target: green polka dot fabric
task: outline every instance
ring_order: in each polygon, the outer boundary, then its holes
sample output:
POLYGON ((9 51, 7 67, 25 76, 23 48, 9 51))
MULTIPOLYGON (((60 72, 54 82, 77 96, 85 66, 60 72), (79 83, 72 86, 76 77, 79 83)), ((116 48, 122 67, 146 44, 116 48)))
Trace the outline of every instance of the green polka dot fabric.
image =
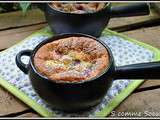
MULTIPOLYGON (((49 106, 37 95, 33 89, 29 79, 27 75, 26 75, 16 66, 15 62, 15 58, 16 54, 22 50, 29 49, 34 49, 34 47, 42 41, 51 36, 53 36, 52 35, 49 30, 47 31, 48 27, 30 36, 20 43, 0 53, 0 69, 1 85, 10 91, 16 96, 31 107, 32 108, 43 116, 48 117, 54 116, 59 117, 77 117, 81 116, 82 117, 105 116, 107 115, 134 90, 143 80, 139 81, 137 85, 135 86, 132 87, 133 82, 134 84, 135 85, 135 81, 133 80, 129 80, 125 79, 121 80, 115 80, 113 83, 112 87, 111 87, 101 103, 98 105, 86 111, 82 111, 78 113, 66 113, 62 111, 59 111, 55 110, 49 106), (9 85, 6 88, 6 84, 2 84, 5 82, 9 85), (16 92, 14 94, 12 91, 13 88, 16 92), (127 93, 123 95, 123 91, 127 93), (23 96, 28 99, 23 99, 23 96), (116 99, 118 99, 116 104, 116 99), (12 85, 12 89, 10 88, 12 85), (130 86, 130 88, 127 87, 130 86)), ((129 64, 148 62, 154 61, 157 55, 157 52, 155 55, 155 51, 134 42, 129 40, 126 38, 116 33, 112 33, 111 31, 107 30, 106 31, 99 39, 103 41, 110 47, 114 57, 117 66, 121 66, 129 64)), ((28 62, 29 58, 27 57, 23 57, 22 60, 26 63, 28 62)))

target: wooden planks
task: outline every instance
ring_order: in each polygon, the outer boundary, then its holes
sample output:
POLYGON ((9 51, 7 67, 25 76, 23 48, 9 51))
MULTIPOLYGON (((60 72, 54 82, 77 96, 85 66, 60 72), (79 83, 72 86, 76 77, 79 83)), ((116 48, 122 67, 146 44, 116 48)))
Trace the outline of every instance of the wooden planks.
POLYGON ((160 88, 160 80, 146 80, 138 89, 150 88, 151 89, 156 88, 160 88))
POLYGON ((31 10, 26 13, 26 15, 25 15, 20 11, 12 12, 1 14, 0 15, 0 30, 13 28, 18 27, 27 26, 31 25, 32 26, 34 24, 44 23, 45 22, 45 18, 43 12, 38 9, 34 9, 36 10, 31 10))
POLYGON ((138 113, 140 112, 141 113, 140 117, 149 117, 151 115, 152 117, 156 116, 155 114, 159 114, 159 118, 160 116, 160 101, 159 103, 160 95, 160 89, 155 89, 157 90, 150 90, 137 93, 135 93, 131 95, 126 100, 121 103, 121 105, 114 110, 116 114, 115 115, 111 114, 110 117, 134 117, 139 116, 139 114, 137 115, 132 116, 130 115, 131 116, 127 115, 129 116, 124 116, 123 112, 128 112, 133 113, 137 112, 138 113), (154 114, 151 114, 153 113, 154 111, 154 114))
POLYGON ((16 29, 5 30, 0 32, 0 37, 1 35, 0 40, 1 45, 0 43, 0 49, 4 49, 9 47, 22 40, 34 32, 46 26, 46 24, 39 24, 37 25, 31 26, 18 28, 16 29))
POLYGON ((136 30, 123 32, 123 34, 124 34, 130 37, 138 40, 142 42, 144 42, 160 49, 160 24, 159 26, 147 28, 138 29, 136 30))
POLYGON ((37 115, 39 114, 28 112, 30 113, 21 114, 23 115, 16 116, 16 118, 40 118, 42 116, 37 115))
POLYGON ((127 17, 113 18, 111 19, 108 25, 109 28, 114 30, 122 28, 125 29, 122 27, 126 26, 124 27, 129 27, 130 24, 135 24, 142 23, 146 21, 153 20, 160 18, 160 15, 156 12, 153 10, 151 10, 150 15, 138 16, 131 17, 127 17))
POLYGON ((1 87, 0 88, 0 116, 4 116, 5 115, 14 113, 23 111, 29 108, 19 100, 9 93, 4 89, 1 87))

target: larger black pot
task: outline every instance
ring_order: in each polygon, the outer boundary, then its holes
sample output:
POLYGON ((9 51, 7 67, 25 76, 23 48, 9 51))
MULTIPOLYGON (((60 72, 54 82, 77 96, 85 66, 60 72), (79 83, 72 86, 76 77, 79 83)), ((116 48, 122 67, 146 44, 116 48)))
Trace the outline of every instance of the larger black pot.
POLYGON ((46 19, 48 23, 52 30, 53 31, 57 34, 66 33, 83 33, 88 34, 93 36, 98 37, 102 34, 101 33, 107 25, 109 21, 110 18, 117 17, 125 17, 143 15, 148 15, 149 13, 149 6, 145 3, 140 3, 127 6, 113 7, 112 8, 110 3, 108 3, 105 8, 99 11, 92 13, 78 14, 72 13, 68 13, 61 11, 55 9, 48 4, 38 4, 39 7, 44 11, 46 19))
POLYGON ((24 50, 18 53, 16 57, 16 63, 19 68, 26 74, 28 74, 34 89, 42 99, 43 99, 54 108, 66 111, 78 111, 80 110, 89 108, 101 102, 101 101, 106 94, 108 89, 112 86, 113 79, 123 79, 127 78, 132 79, 142 79, 147 78, 153 79, 160 78, 160 62, 145 63, 130 65, 120 67, 116 67, 114 63, 114 60, 111 52, 108 46, 104 43, 100 41, 96 38, 88 35, 80 34, 65 34, 63 35, 55 36, 42 42, 33 50, 24 50), (34 65, 33 59, 35 54, 40 47, 49 42, 63 38, 69 37, 71 36, 82 36, 92 38, 100 43, 108 50, 110 59, 110 63, 108 67, 103 73, 95 78, 92 79, 87 81, 71 83, 58 83, 55 81, 51 80, 46 77, 41 75, 36 69, 34 65), (21 57, 25 55, 30 57, 30 59, 29 64, 25 64, 21 61, 21 57))

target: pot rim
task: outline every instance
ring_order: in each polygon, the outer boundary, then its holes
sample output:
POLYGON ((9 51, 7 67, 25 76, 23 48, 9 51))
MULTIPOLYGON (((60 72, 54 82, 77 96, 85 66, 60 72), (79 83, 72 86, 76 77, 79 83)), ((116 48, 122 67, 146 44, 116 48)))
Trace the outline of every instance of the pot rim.
MULTIPOLYGON (((88 13, 84 13, 80 14, 67 12, 60 10, 56 9, 53 7, 48 3, 47 4, 48 7, 55 11, 59 12, 60 13, 72 15, 91 15, 99 13, 107 9, 111 4, 112 3, 108 2, 107 3, 104 8, 94 12, 88 13)), ((83 1, 82 0, 82 2, 83 2, 83 1)))
POLYGON ((55 83, 64 84, 80 84, 90 82, 95 80, 106 74, 112 66, 112 64, 114 64, 113 54, 112 53, 109 47, 102 41, 97 38, 90 35, 85 34, 81 33, 63 33, 65 34, 60 34, 47 39, 41 42, 34 48, 30 57, 30 61, 29 61, 31 66, 31 70, 32 68, 34 72, 40 77, 46 80, 48 80, 55 83), (77 81, 71 81, 73 82, 68 81, 52 80, 48 78, 44 75, 43 75, 40 73, 39 73, 34 64, 34 57, 38 49, 42 46, 50 42, 55 41, 60 39, 70 37, 74 37, 72 36, 79 37, 88 37, 93 39, 94 40, 95 40, 105 47, 108 53, 109 57, 109 64, 100 74, 96 76, 91 78, 92 79, 87 80, 77 81))

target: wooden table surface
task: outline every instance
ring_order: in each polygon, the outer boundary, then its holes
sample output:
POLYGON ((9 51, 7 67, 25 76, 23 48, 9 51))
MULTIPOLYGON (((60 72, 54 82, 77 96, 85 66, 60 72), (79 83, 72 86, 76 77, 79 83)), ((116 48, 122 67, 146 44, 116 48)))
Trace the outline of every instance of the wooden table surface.
MULTIPOLYGON (((46 26, 47 26, 43 13, 39 10, 38 9, 36 10, 32 10, 27 13, 24 17, 21 12, 14 12, 2 14, 0 14, 0 50, 6 49, 7 48, 22 40, 34 32, 46 26)), ((143 16, 124 18, 115 18, 110 20, 108 27, 109 28, 116 31, 120 32, 128 36, 149 44, 155 47, 160 48, 160 18, 158 14, 153 11, 149 16, 143 16)), ((124 112, 142 112, 146 111, 151 112, 160 113, 160 80, 152 81, 154 80, 147 80, 138 88, 125 100, 113 111, 117 114, 115 116, 111 113, 110 117, 124 117, 123 111, 124 112)), ((33 110, 18 99, 8 92, 4 88, 0 87, 0 117, 42 117, 39 115, 33 110)))

